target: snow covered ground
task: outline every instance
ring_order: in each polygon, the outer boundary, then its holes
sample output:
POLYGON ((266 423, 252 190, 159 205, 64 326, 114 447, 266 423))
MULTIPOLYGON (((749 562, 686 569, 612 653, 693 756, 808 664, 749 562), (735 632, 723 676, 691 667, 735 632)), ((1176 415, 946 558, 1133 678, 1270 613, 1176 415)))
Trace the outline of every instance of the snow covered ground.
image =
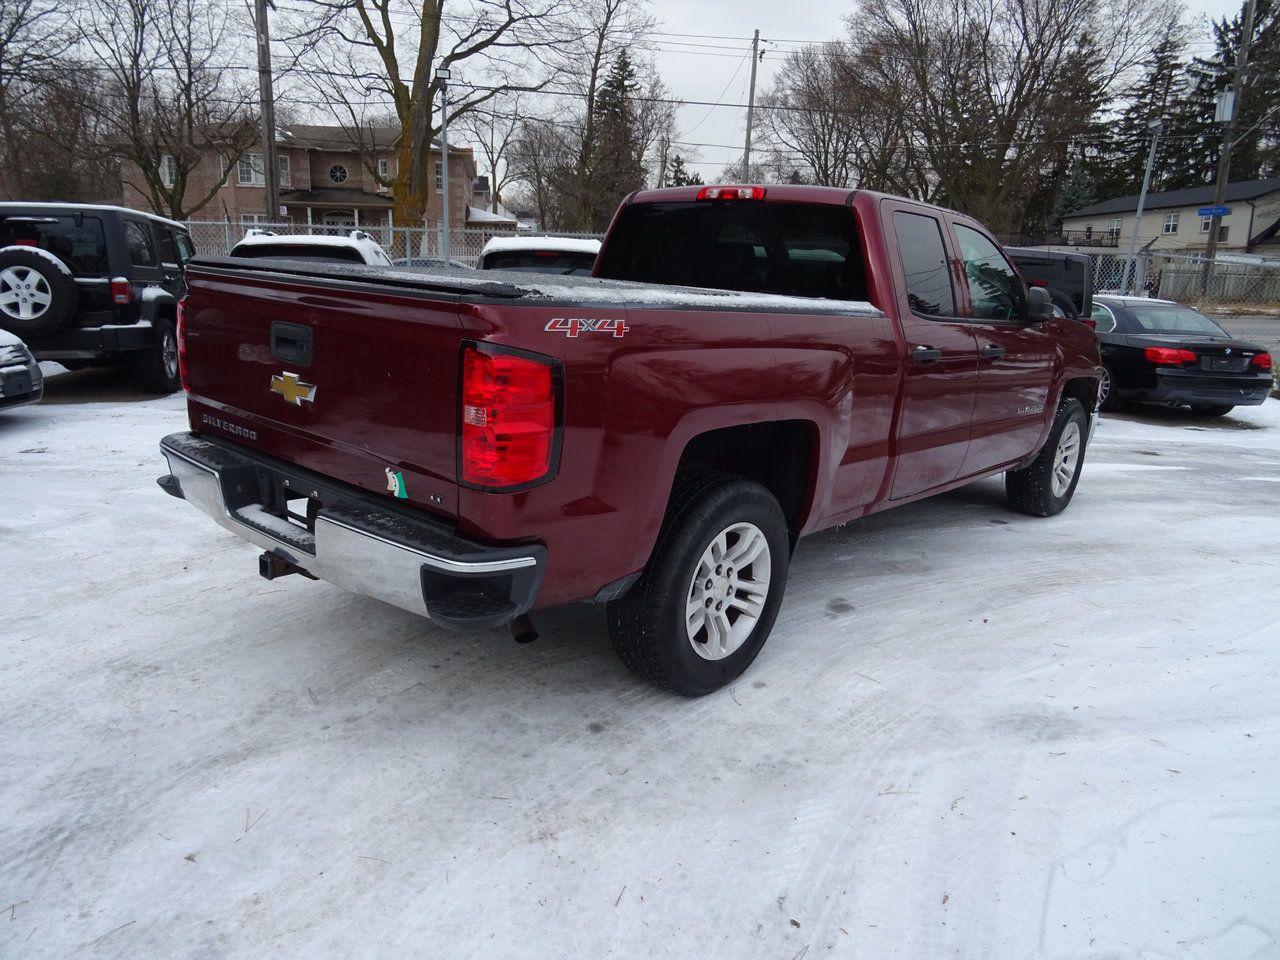
POLYGON ((156 487, 159 436, 184 426, 181 400, 49 403, 0 416, 0 655, 0 957, 37 958, 677 958, 1277 958, 1280 940, 1280 401, 1212 423, 1162 410, 1104 420, 1072 509, 1047 522, 1007 512, 998 481, 888 513, 803 542, 776 630, 757 663, 731 690, 689 702, 633 681, 610 652, 601 611, 585 607, 546 618, 539 642, 519 648, 504 635, 454 636, 393 608, 316 582, 260 580, 254 551, 156 487))

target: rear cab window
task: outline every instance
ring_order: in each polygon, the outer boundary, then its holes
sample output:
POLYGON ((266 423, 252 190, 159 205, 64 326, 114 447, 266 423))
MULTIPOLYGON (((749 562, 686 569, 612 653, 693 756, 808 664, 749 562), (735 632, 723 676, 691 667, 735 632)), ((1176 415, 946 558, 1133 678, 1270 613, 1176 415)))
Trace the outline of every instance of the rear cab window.
POLYGON ((109 272, 102 220, 96 217, 55 214, 38 214, 0 214, 0 247, 13 245, 34 247, 45 250, 56 256, 71 270, 73 275, 83 277, 104 277, 109 272))
POLYGON ((844 205, 747 201, 688 201, 629 205, 620 214, 601 257, 596 276, 639 282, 843 300, 866 300, 869 290, 853 211, 844 205))

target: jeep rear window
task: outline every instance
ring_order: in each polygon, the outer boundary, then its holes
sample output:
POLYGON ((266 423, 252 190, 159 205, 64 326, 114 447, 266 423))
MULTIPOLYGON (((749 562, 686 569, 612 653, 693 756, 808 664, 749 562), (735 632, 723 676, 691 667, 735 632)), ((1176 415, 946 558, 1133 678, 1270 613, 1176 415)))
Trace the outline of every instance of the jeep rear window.
POLYGON ((548 250, 531 250, 489 253, 484 259, 481 269, 498 269, 528 272, 586 276, 591 274, 596 258, 596 254, 548 250))
POLYGON ((95 217, 83 217, 78 225, 72 216, 17 215, 0 216, 0 246, 19 245, 39 247, 53 254, 69 267, 74 275, 90 277, 106 276, 108 268, 102 221, 95 217))
POLYGON ((313 262, 365 263, 358 250, 344 247, 324 247, 283 244, 255 244, 235 247, 231 253, 232 257, 263 259, 286 259, 313 262))
POLYGON ((697 201, 630 205, 622 211, 610 235, 596 273, 602 277, 667 285, 680 285, 845 300, 866 300, 868 289, 853 212, 848 207, 819 204, 742 201, 697 201))

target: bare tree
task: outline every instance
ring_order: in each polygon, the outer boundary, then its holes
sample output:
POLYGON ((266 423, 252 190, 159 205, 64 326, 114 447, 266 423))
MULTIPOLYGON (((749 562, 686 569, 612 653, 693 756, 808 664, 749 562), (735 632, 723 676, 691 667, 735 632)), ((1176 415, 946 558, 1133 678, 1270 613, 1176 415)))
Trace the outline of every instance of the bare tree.
POLYGON ((575 172, 572 159, 574 146, 561 123, 554 118, 525 119, 521 124, 512 143, 509 166, 512 181, 519 185, 517 205, 527 206, 535 212, 541 229, 562 226, 566 218, 564 199, 570 196, 575 172))
POLYGON ((250 108, 257 88, 237 79, 229 57, 234 55, 230 9, 216 0, 90 0, 77 18, 81 45, 101 81, 98 94, 107 148, 121 159, 130 184, 147 198, 153 209, 179 219, 189 218, 212 200, 245 150, 257 141, 256 127, 250 108), (219 175, 196 186, 194 174, 212 147, 219 151, 223 165, 219 175))
POLYGON ((66 19, 55 0, 0 0, 0 187, 11 196, 23 196, 27 190, 27 158, 24 154, 26 128, 42 83, 48 83, 48 71, 56 65, 69 48, 72 38, 66 19))
POLYGON ((580 36, 571 23, 572 0, 425 0, 303 0, 304 12, 296 16, 286 37, 322 102, 348 128, 353 144, 365 154, 367 167, 380 184, 393 189, 393 220, 400 225, 421 224, 435 173, 429 166, 430 148, 439 131, 439 68, 450 70, 448 116, 451 124, 502 95, 543 89, 551 80, 550 52, 580 36), (395 174, 379 176, 372 161, 368 117, 385 111, 389 105, 400 127, 395 174))
POLYGON ((520 94, 516 93, 495 98, 491 103, 475 108, 463 119, 462 130, 478 147, 490 180, 490 210, 497 213, 503 190, 512 183, 514 178, 510 158, 525 119, 520 94))
POLYGON ((1017 200, 1066 141, 1081 134, 1114 87, 1128 75, 1174 10, 1172 0, 861 0, 857 14, 849 19, 852 41, 870 67, 900 71, 907 83, 900 109, 909 122, 945 200, 999 228, 1014 226, 1021 213, 1017 200))

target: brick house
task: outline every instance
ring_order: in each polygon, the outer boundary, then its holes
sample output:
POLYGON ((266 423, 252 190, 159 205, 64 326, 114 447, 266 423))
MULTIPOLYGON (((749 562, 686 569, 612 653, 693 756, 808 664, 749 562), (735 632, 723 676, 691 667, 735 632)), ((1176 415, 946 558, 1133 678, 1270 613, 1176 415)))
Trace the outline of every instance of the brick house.
MULTIPOLYGON (((246 227, 268 222, 337 227, 380 227, 390 225, 392 202, 391 190, 380 186, 365 162, 373 163, 383 177, 395 177, 398 129, 372 130, 372 149, 360 154, 342 127, 294 124, 281 129, 277 142, 280 200, 284 213, 272 218, 265 209, 262 153, 251 149, 242 156, 212 200, 195 215, 198 220, 227 220, 246 227)), ((471 148, 450 146, 450 217, 455 228, 468 224, 473 209, 476 166, 471 148)), ((228 159, 212 145, 189 179, 188 194, 203 195, 220 178, 228 159)), ((436 173, 430 182, 425 222, 436 225, 443 216, 443 156, 439 144, 433 144, 428 168, 436 173)), ((131 182, 140 179, 136 166, 124 165, 121 171, 123 204, 144 210, 149 208, 148 196, 131 182)))

